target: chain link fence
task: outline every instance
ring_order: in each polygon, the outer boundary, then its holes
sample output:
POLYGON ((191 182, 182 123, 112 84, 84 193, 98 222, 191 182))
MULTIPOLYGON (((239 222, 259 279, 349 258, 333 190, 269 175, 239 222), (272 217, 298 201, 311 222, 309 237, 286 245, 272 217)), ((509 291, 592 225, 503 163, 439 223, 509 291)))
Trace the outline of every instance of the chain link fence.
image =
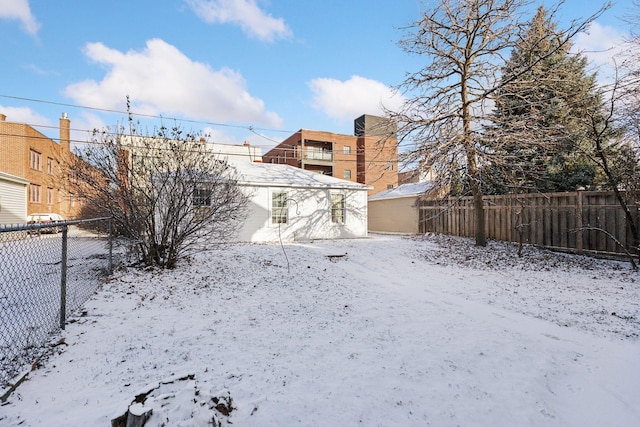
POLYGON ((43 224, 0 226, 0 389, 11 385, 14 378, 26 370, 47 352, 47 345, 52 335, 65 327, 67 315, 77 310, 95 293, 103 278, 111 274, 113 247, 111 235, 111 222, 109 217, 89 220, 70 221, 47 225, 43 224))

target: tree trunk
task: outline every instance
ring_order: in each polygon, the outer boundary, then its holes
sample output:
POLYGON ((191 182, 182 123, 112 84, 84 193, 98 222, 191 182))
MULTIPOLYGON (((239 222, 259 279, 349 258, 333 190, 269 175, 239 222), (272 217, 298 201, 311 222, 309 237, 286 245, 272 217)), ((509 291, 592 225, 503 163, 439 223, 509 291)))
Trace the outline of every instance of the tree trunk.
POLYGON ((474 138, 471 126, 471 120, 470 104, 468 100, 467 83, 467 78, 468 64, 462 73, 461 90, 462 112, 463 138, 463 144, 465 148, 468 163, 467 167, 471 190, 474 201, 474 216, 476 228, 475 233, 476 246, 486 246, 486 236, 484 224, 484 204, 482 191, 480 182, 480 175, 477 164, 476 155, 476 150, 474 146, 474 138))

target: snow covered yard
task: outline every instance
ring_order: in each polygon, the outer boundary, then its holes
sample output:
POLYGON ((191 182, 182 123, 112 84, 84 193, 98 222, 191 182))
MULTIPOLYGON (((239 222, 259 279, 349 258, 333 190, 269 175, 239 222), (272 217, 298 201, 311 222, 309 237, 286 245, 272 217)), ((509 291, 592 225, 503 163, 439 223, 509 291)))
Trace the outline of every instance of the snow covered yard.
POLYGON ((86 313, 64 331, 64 344, 14 392, 0 411, 0 425, 43 426, 109 426, 110 420, 123 413, 139 392, 150 390, 164 379, 187 378, 161 385, 144 404, 154 410, 147 425, 204 425, 214 417, 223 425, 246 426, 603 426, 640 426, 640 274, 631 272, 627 264, 558 254, 527 248, 523 258, 516 258, 514 246, 491 241, 489 249, 477 249, 467 241, 437 236, 414 238, 375 236, 369 239, 315 242, 285 245, 286 257, 279 245, 233 245, 201 252, 170 272, 120 271, 85 307, 86 313), (227 417, 212 407, 223 395, 232 398, 231 411, 227 417))

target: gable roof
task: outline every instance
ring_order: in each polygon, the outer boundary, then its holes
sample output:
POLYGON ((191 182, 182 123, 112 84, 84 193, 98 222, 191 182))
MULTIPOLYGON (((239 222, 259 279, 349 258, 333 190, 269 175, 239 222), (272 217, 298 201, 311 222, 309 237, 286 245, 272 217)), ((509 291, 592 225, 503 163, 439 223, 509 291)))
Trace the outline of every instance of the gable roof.
POLYGON ((259 163, 241 163, 233 164, 239 174, 238 183, 242 185, 282 187, 313 188, 342 189, 349 189, 366 191, 372 188, 371 186, 337 178, 326 175, 283 164, 259 163))
POLYGON ((373 195, 368 198, 369 201, 376 200, 395 199, 393 198, 414 197, 425 193, 429 190, 433 188, 433 183, 429 181, 424 181, 424 182, 404 184, 392 189, 373 195))

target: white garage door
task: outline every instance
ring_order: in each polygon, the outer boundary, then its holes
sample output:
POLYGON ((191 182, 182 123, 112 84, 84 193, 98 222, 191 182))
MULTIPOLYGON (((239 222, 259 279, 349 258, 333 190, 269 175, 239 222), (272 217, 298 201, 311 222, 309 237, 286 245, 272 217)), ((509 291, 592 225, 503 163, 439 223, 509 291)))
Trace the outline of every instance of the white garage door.
POLYGON ((8 177, 4 174, 0 176, 0 224, 4 225, 25 223, 27 215, 27 187, 28 181, 17 178, 8 177))

